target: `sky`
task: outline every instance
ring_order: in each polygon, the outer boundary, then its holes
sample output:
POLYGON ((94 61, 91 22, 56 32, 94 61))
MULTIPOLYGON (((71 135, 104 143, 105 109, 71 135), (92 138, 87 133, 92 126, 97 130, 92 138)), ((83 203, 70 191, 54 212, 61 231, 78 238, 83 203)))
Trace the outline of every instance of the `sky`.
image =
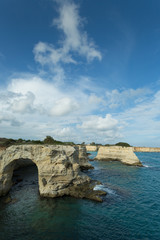
POLYGON ((93 142, 105 144, 113 144, 119 142, 127 142, 131 145, 140 146, 160 147, 160 13, 160 0, 140 0, 50 0, 0 0, 0 137, 31 139, 44 139, 47 134, 58 140, 65 141, 72 141, 76 143, 89 143, 93 142))

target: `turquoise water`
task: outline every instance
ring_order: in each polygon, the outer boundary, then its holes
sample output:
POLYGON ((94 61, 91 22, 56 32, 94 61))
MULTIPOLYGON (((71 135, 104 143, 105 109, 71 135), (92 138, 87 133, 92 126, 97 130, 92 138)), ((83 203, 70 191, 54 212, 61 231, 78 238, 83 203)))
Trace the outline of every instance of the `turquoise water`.
MULTIPOLYGON (((0 240, 10 240, 14 239, 19 240, 81 240, 120 240, 118 239, 127 240, 141 239, 150 240, 160 240, 160 153, 137 153, 137 155, 145 166, 142 168, 125 166, 118 162, 112 162, 94 161, 90 163, 96 168, 88 171, 88 175, 95 179, 100 180, 103 184, 100 188, 108 192, 104 199, 104 203, 99 203, 83 199, 76 199, 68 197, 53 199, 43 199, 39 198, 36 167, 22 169, 20 174, 23 176, 23 181, 15 185, 10 193, 11 197, 15 199, 13 203, 5 204, 0 200, 0 240)), ((92 157, 97 153, 92 153, 92 157)))

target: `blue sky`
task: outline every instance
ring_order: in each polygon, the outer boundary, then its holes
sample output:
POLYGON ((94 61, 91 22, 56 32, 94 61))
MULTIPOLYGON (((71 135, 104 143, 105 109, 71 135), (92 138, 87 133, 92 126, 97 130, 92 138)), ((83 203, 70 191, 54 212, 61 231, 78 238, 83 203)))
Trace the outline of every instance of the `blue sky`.
POLYGON ((149 1, 143 0, 139 1, 117 0, 26 0, 0 1, 0 129, 1 137, 40 139, 44 139, 46 135, 50 135, 59 140, 81 142, 115 143, 120 141, 124 141, 137 146, 160 146, 160 34, 160 4, 159 0, 149 1))

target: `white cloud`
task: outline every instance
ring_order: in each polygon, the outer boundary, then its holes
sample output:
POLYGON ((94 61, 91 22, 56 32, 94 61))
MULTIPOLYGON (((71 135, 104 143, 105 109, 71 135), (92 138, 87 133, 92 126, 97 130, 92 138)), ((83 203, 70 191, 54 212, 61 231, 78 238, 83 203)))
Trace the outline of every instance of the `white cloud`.
POLYGON ((105 117, 105 118, 97 116, 93 116, 89 117, 89 119, 83 122, 83 123, 80 127, 87 130, 92 131, 96 130, 101 131, 107 131, 112 129, 116 127, 114 126, 117 126, 118 122, 115 118, 114 120, 110 114, 107 114, 105 117))
MULTIPOLYGON (((0 91, 0 107, 1 105, 0 114, 1 117, 0 122, 0 130, 2 134, 6 130, 5 126, 9 126, 7 128, 12 133, 16 135, 22 133, 22 134, 26 133, 26 137, 29 133, 38 136, 42 138, 51 133, 55 134, 57 129, 65 129, 65 132, 73 124, 72 133, 70 135, 74 141, 82 139, 81 133, 73 134, 73 128, 76 133, 76 124, 80 123, 82 118, 93 111, 95 109, 99 108, 101 103, 101 98, 100 98, 94 94, 86 93, 84 89, 78 89, 76 85, 70 87, 64 84, 60 86, 53 82, 49 82, 44 79, 40 77, 29 74, 24 74, 24 77, 21 73, 19 77, 11 79, 7 87, 2 91, 0 91), (17 134, 14 130, 19 123, 23 122, 24 123, 17 134)), ((57 135, 55 135, 62 138, 62 135, 57 135)), ((69 139, 65 138, 69 141, 69 139)))
POLYGON ((13 101, 11 101, 11 108, 13 112, 19 112, 21 113, 32 112, 36 109, 33 108, 33 105, 35 97, 33 93, 29 92, 26 93, 28 94, 19 97, 19 96, 13 99, 13 101))
POLYGON ((153 95, 152 95, 145 99, 145 101, 138 103, 132 107, 131 107, 120 113, 117 113, 116 116, 119 121, 124 123, 125 127, 123 132, 126 139, 131 143, 135 145, 159 146, 160 144, 159 138, 156 137, 160 135, 160 110, 159 106, 160 98, 160 91, 158 91, 153 95))
POLYGON ((139 103, 145 100, 145 97, 150 94, 151 94, 151 90, 150 90, 146 88, 139 88, 137 89, 125 89, 120 91, 116 89, 110 91, 108 90, 106 91, 107 105, 110 107, 108 108, 113 108, 113 109, 118 107, 122 107, 122 108, 130 105, 134 103, 139 103))
POLYGON ((138 121, 143 118, 143 119, 147 119, 146 120, 150 118, 152 119, 160 117, 160 110, 159 106, 160 98, 160 90, 153 95, 141 103, 137 103, 135 106, 130 108, 131 109, 126 110, 122 113, 121 114, 124 118, 128 119, 132 119, 136 121, 138 121))
POLYGON ((26 138, 38 138, 42 139, 47 135, 51 135, 55 138, 63 141, 88 142, 111 143, 124 139, 130 143, 142 142, 153 140, 160 144, 159 138, 160 132, 160 110, 159 106, 160 98, 160 90, 154 94, 151 90, 146 88, 132 89, 113 89, 111 91, 99 88, 98 83, 94 84, 89 76, 78 76, 74 80, 70 74, 68 81, 65 66, 71 64, 78 65, 84 58, 89 62, 95 59, 102 60, 102 55, 88 35, 84 30, 83 25, 84 21, 79 15, 79 10, 77 5, 71 1, 65 0, 57 0, 59 17, 53 21, 53 25, 57 27, 63 34, 63 38, 61 42, 58 41, 59 46, 40 41, 35 45, 33 50, 35 59, 42 66, 41 70, 46 74, 39 74, 35 75, 27 74, 21 74, 17 77, 11 78, 6 88, 0 91, 0 128, 1 136, 17 138, 19 137, 26 138), (108 114, 111 110, 113 114, 108 114))
POLYGON ((62 67, 62 64, 67 63, 77 64, 76 56, 74 60, 74 56, 77 54, 86 57, 87 61, 89 62, 95 59, 102 60, 102 55, 96 48, 93 41, 88 39, 87 33, 81 29, 82 21, 79 15, 77 5, 69 1, 57 1, 59 4, 58 13, 59 11, 59 17, 53 20, 53 24, 58 27, 58 29, 62 30, 64 34, 64 39, 61 43, 61 47, 55 48, 52 44, 41 42, 36 44, 33 51, 35 56, 35 61, 39 62, 43 66, 47 65, 54 73, 55 75, 54 79, 58 82, 63 81, 65 78, 64 67, 62 67))
POLYGON ((132 100, 134 104, 128 105, 125 110, 122 109, 115 112, 111 115, 107 113, 107 104, 105 101, 105 89, 102 95, 102 91, 92 92, 89 91, 89 84, 92 89, 92 82, 87 80, 87 86, 80 86, 78 89, 77 84, 71 86, 63 84, 59 86, 54 82, 49 82, 41 77, 28 74, 22 75, 19 77, 11 79, 6 89, 0 90, 0 131, 2 135, 10 137, 39 138, 43 139, 47 135, 51 135, 55 138, 66 141, 84 142, 114 143, 120 141, 126 141, 131 144, 140 142, 142 145, 142 140, 147 139, 155 146, 154 140, 158 142, 157 138, 160 133, 160 110, 159 106, 160 98, 160 90, 153 94, 148 90, 135 90, 113 91, 111 96, 118 96, 116 100, 117 104, 122 104, 121 99, 128 102, 132 100), (142 101, 135 101, 141 97, 142 101))
MULTIPOLYGON (((134 105, 128 105, 126 110, 116 111, 112 116, 104 109, 105 101, 105 90, 99 94, 93 92, 91 93, 84 87, 77 88, 77 84, 71 86, 65 85, 58 86, 56 83, 47 81, 38 76, 30 75, 30 74, 22 76, 21 74, 20 78, 11 79, 6 89, 0 90, 0 131, 2 135, 10 137, 39 138, 43 139, 47 135, 51 135, 55 138, 63 141, 86 142, 113 143, 120 141, 126 141, 132 144, 137 144, 142 145, 145 138, 147 142, 152 140, 151 145, 155 145, 154 141, 159 142, 158 137, 160 133, 160 110, 159 106, 160 98, 160 91, 158 91, 154 94, 149 93, 149 91, 128 91, 133 97, 134 105), (143 101, 136 101, 136 96, 141 97, 143 101), (104 118, 100 114, 100 110, 103 112, 104 118), (94 113, 96 115, 90 115, 94 113)), ((124 92, 127 100, 129 98, 128 94, 124 92)), ((123 100, 122 92, 120 96, 123 100)))
POLYGON ((83 130, 85 136, 88 136, 88 140, 91 141, 98 141, 100 142, 109 141, 113 142, 114 141, 118 138, 122 138, 121 129, 122 128, 117 120, 113 118, 110 114, 106 114, 106 115, 104 118, 100 116, 95 115, 87 117, 85 120, 83 120, 82 124, 77 126, 79 128, 83 130))
POLYGON ((77 52, 81 55, 85 56, 86 57, 88 61, 92 61, 95 57, 96 58, 100 60, 102 59, 101 53, 95 48, 93 41, 89 40, 88 39, 87 33, 82 31, 80 28, 81 28, 83 22, 79 15, 78 10, 78 6, 72 2, 68 2, 66 1, 62 3, 64 4, 60 4, 59 11, 60 17, 54 20, 53 19, 53 24, 57 26, 58 28, 64 32, 65 38, 63 45, 64 52, 68 53, 70 50, 73 51, 77 52))
POLYGON ((53 82, 49 82, 37 76, 28 75, 23 77, 19 78, 12 79, 7 88, 7 92, 9 93, 8 103, 8 107, 9 107, 16 112, 24 111, 29 112, 29 110, 33 110, 43 114, 47 114, 51 116, 65 116, 72 113, 77 114, 86 114, 89 110, 89 112, 95 109, 95 100, 96 102, 96 108, 100 103, 100 99, 95 95, 91 95, 84 92, 83 89, 78 89, 77 86, 66 87, 66 85, 58 86, 53 82))
POLYGON ((57 139, 64 141, 76 141, 77 143, 78 137, 77 139, 77 134, 75 130, 75 128, 71 127, 61 127, 63 128, 58 128, 52 131, 53 136, 57 139))
POLYGON ((42 65, 57 65, 61 62, 68 63, 76 63, 76 61, 74 61, 68 53, 68 51, 66 54, 62 48, 56 49, 55 49, 53 45, 46 43, 40 42, 36 44, 33 51, 35 55, 35 60, 41 64, 42 65))
POLYGON ((55 106, 51 109, 51 115, 54 116, 63 116, 68 114, 72 112, 72 113, 77 110, 78 110, 79 106, 77 102, 73 102, 75 101, 71 99, 72 98, 66 97, 64 98, 63 98, 55 102, 55 106))
POLYGON ((72 131, 75 131, 70 127, 66 127, 62 128, 53 130, 53 134, 59 137, 63 137, 61 138, 66 137, 68 138, 70 135, 72 131))

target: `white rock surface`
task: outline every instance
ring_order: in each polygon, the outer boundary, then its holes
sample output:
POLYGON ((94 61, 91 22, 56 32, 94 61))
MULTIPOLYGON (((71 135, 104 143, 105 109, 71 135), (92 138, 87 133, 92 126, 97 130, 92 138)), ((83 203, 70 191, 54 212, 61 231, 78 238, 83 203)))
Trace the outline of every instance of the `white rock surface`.
POLYGON ((90 178, 85 174, 81 170, 81 166, 86 165, 88 160, 83 158, 84 152, 81 148, 77 149, 77 147, 57 145, 14 145, 0 152, 0 196, 6 195, 6 194, 10 189, 12 185, 12 177, 14 169, 17 167, 17 163, 24 162, 28 162, 25 160, 30 160, 35 163, 38 169, 39 187, 39 191, 41 196, 48 197, 56 197, 65 195, 69 195, 82 198, 84 197, 93 199, 99 201, 100 199, 93 190, 94 186, 90 178))
POLYGON ((86 145, 86 150, 89 151, 97 151, 98 149, 98 147, 96 146, 90 145, 86 145))
POLYGON ((100 147, 98 151, 97 155, 95 159, 98 160, 116 160, 122 162, 124 164, 135 166, 142 166, 141 162, 139 160, 135 154, 134 155, 133 149, 132 147, 128 147, 112 146, 108 146, 106 147, 100 147))

